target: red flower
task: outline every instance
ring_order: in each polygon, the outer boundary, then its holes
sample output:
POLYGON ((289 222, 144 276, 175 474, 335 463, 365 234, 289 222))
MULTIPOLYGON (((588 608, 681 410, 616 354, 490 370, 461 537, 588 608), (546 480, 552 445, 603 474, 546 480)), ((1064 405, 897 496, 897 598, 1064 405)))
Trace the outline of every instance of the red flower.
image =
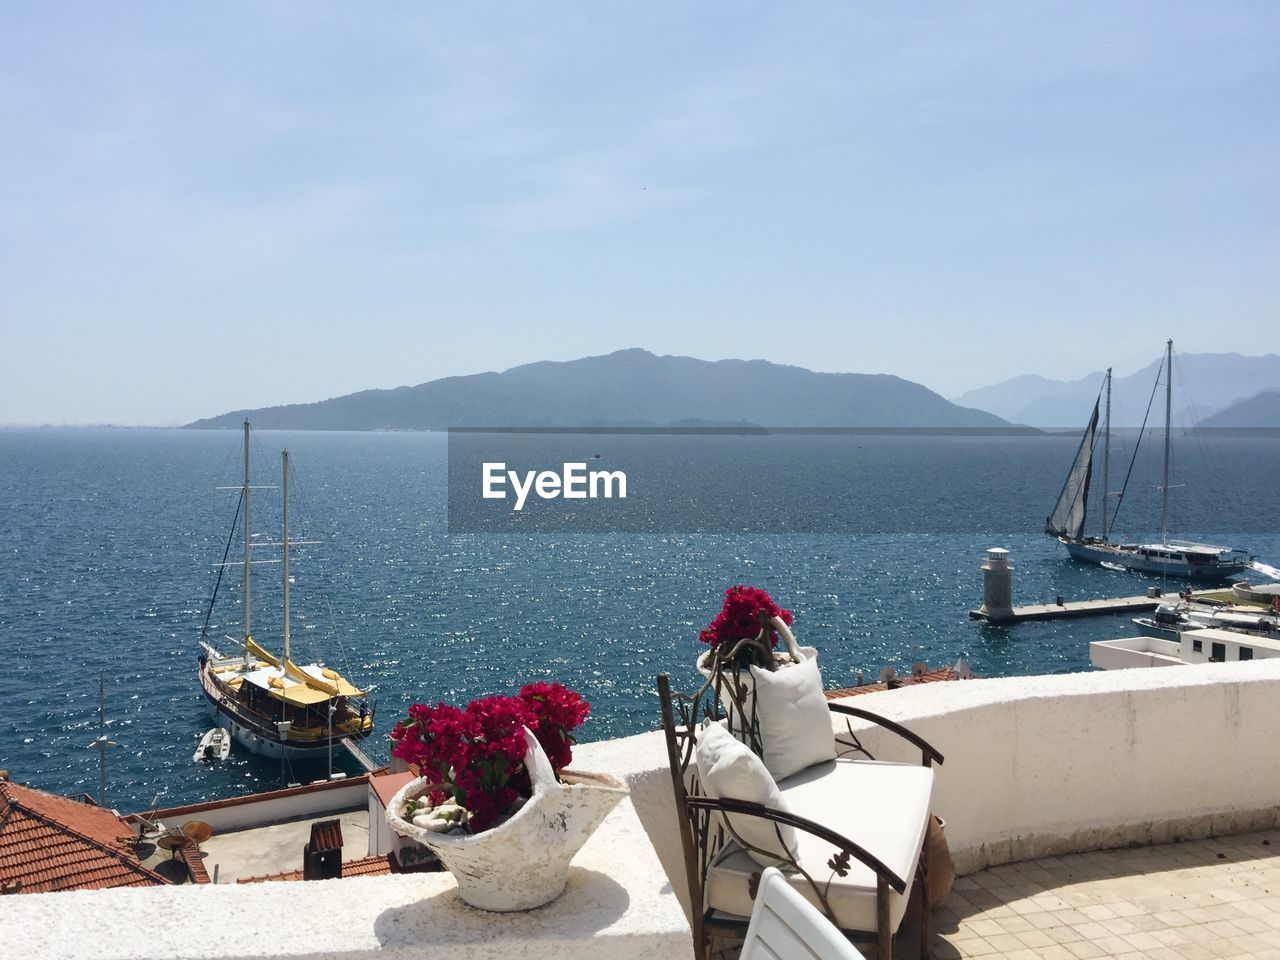
POLYGON ((578 694, 557 683, 536 682, 526 685, 520 692, 520 698, 525 704, 531 719, 530 726, 557 773, 571 763, 573 739, 569 732, 581 725, 589 712, 589 704, 578 694))
MULTIPOLYGON (((779 619, 789 626, 794 620, 790 611, 777 606, 767 592, 758 588, 738 585, 726 589, 724 603, 721 610, 708 626, 699 633, 699 640, 716 648, 723 642, 732 643, 745 638, 757 636, 761 631, 760 618, 762 612, 779 619)), ((777 631, 770 631, 771 646, 777 646, 777 631)))
POLYGON ((519 796, 531 796, 530 779, 523 763, 528 747, 522 728, 527 727, 536 735, 557 774, 571 759, 571 731, 582 723, 590 709, 580 695, 559 684, 536 683, 525 686, 518 697, 493 696, 472 701, 463 711, 442 703, 432 707, 418 703, 410 707, 408 718, 398 723, 392 732, 392 755, 419 766, 423 776, 441 785, 429 797, 434 804, 451 797, 468 811, 471 832, 483 831, 504 815, 519 796))

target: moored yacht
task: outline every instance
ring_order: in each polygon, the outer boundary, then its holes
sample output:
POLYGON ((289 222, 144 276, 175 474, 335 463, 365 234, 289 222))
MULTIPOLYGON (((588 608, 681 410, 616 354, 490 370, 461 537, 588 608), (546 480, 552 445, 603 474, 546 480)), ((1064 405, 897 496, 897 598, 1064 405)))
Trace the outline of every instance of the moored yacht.
POLYGON ((259 645, 251 635, 251 600, 252 540, 250 513, 249 446, 249 421, 244 422, 244 478, 240 488, 239 510, 242 515, 244 547, 242 583, 243 638, 225 638, 241 648, 234 654, 222 652, 207 641, 208 616, 200 641, 199 680, 216 725, 227 729, 235 742, 254 753, 272 757, 318 757, 347 738, 353 741, 369 736, 373 727, 374 707, 366 693, 320 661, 301 665, 292 660, 290 638, 288 497, 289 451, 282 452, 283 529, 280 544, 261 543, 282 548, 283 629, 279 656, 259 645))
MULTIPOLYGON (((1249 567, 1252 559, 1246 552, 1228 547, 1174 540, 1168 537, 1172 388, 1172 339, 1166 343, 1166 356, 1161 368, 1165 375, 1165 418, 1161 524, 1161 540, 1157 543, 1117 543, 1111 541, 1109 523, 1114 520, 1114 512, 1108 518, 1111 400, 1111 370, 1107 369, 1105 381, 1053 512, 1046 521, 1045 533, 1059 540, 1074 559, 1113 568, 1185 579, 1220 582, 1233 578, 1249 567), (1105 396, 1105 421, 1102 440, 1103 480, 1100 536, 1085 536, 1084 532, 1103 392, 1105 396)), ((1124 497, 1123 487, 1117 496, 1117 510, 1124 497)))

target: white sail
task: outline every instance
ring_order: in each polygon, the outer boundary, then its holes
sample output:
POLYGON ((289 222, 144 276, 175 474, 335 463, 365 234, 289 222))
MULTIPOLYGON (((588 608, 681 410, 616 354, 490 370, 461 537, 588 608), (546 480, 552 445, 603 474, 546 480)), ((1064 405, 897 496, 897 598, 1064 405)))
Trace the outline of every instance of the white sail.
POLYGON ((1091 418, 1084 434, 1054 510, 1046 522, 1046 533, 1052 536, 1064 536, 1070 539, 1079 539, 1083 531, 1086 517, 1088 492, 1091 479, 1093 446, 1099 415, 1099 403, 1095 402, 1091 418))

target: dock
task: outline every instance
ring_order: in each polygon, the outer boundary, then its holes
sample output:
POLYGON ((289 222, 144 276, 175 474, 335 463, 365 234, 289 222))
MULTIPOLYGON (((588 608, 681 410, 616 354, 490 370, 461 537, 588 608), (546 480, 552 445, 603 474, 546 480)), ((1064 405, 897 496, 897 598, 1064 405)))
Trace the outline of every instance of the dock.
POLYGON ((349 738, 344 738, 339 742, 361 766, 366 773, 370 773, 380 768, 371 758, 360 749, 356 742, 349 738))
POLYGON ((1154 610, 1161 603, 1169 602, 1169 597, 1159 596, 1155 597, 1143 596, 1074 601, 1014 606, 993 614, 981 608, 968 611, 970 618, 998 624, 1014 623, 1032 620, 1041 620, 1137 612, 1154 610))

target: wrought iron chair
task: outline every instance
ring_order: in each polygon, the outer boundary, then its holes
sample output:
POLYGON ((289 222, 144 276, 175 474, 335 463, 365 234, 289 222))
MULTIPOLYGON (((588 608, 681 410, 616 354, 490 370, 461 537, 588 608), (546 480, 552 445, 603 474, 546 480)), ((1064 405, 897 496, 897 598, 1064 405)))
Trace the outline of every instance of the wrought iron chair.
MULTIPOLYGON (((724 814, 759 818, 772 822, 781 849, 786 849, 781 827, 795 827, 802 845, 809 839, 824 842, 836 851, 825 865, 832 873, 825 881, 814 872, 814 863, 801 864, 799 854, 781 865, 790 883, 819 908, 849 939, 876 942, 881 960, 892 958, 894 937, 903 915, 913 880, 922 897, 920 955, 927 958, 930 932, 926 857, 922 848, 929 815, 927 788, 913 870, 896 871, 866 847, 883 841, 884 824, 856 823, 862 844, 796 811, 780 811, 754 803, 708 797, 699 781, 694 757, 699 727, 704 721, 723 722, 758 755, 762 753, 758 719, 740 655, 742 644, 759 644, 763 653, 773 655, 762 637, 743 641, 713 659, 710 677, 692 697, 673 691, 665 672, 657 680, 689 896, 695 955, 701 960, 711 957, 716 937, 742 937, 749 923, 750 906, 730 912, 708 904, 708 878, 738 852, 756 849, 734 832, 724 814), (832 904, 833 882, 838 893, 842 878, 848 876, 854 861, 874 875, 874 923, 859 911, 842 910, 839 902, 832 904)), ((828 703, 830 711, 845 718, 845 730, 837 738, 837 763, 857 762, 855 757, 876 760, 860 741, 850 722, 855 719, 874 723, 920 749, 922 767, 943 763, 943 756, 924 739, 892 721, 865 710, 838 703, 828 703)), ((750 870, 749 894, 753 898, 763 867, 737 867, 738 871, 750 870)), ((893 767, 909 772, 907 765, 871 763, 865 767, 875 773, 893 767)), ((811 797, 814 784, 822 788, 821 778, 808 777, 811 797)), ((783 781, 780 787, 807 775, 808 770, 783 781)), ((833 781, 831 789, 845 789, 833 781)))

